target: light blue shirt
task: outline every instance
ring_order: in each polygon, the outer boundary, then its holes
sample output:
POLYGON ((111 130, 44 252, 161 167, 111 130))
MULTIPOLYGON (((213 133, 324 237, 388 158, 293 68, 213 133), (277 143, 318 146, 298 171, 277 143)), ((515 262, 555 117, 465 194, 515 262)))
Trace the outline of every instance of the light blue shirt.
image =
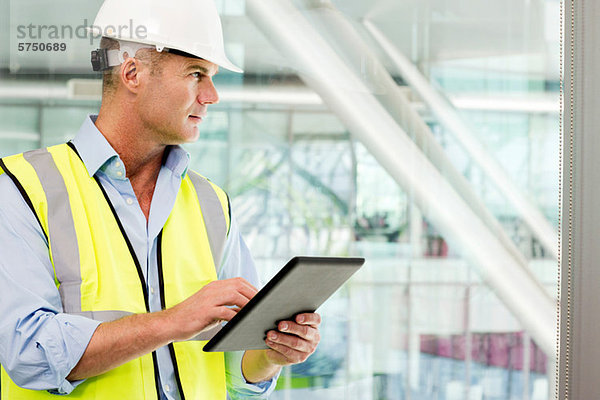
MULTIPOLYGON (((66 377, 81 358, 99 322, 79 316, 63 313, 60 296, 55 284, 53 267, 49 259, 48 243, 32 212, 9 177, 4 173, 0 178, 0 361, 16 384, 29 389, 50 391, 54 393, 67 394, 83 381, 69 382, 66 377)), ((148 220, 143 214, 128 178, 122 161, 94 124, 96 116, 88 116, 73 141, 90 175, 96 175, 110 198, 138 257, 146 281, 150 312, 161 311, 157 266, 157 237, 169 215, 189 163, 189 154, 180 146, 173 146, 159 172, 148 220)), ((241 276, 258 288, 259 282, 254 263, 232 215, 231 225, 218 275, 219 280, 241 276)), ((231 399, 267 398, 275 387, 276 377, 270 381, 252 384, 246 382, 241 371, 242 352, 229 352, 224 354, 228 392, 231 399)), ((163 398, 175 400, 180 398, 175 381, 173 365, 168 348, 163 347, 156 350, 163 398)))

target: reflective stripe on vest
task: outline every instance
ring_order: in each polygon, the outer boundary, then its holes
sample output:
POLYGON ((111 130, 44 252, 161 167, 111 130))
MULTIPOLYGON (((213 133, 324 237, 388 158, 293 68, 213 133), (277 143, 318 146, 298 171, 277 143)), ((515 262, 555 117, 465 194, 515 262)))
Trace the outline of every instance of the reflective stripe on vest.
MULTIPOLYGON (((3 170, 10 171, 22 185, 43 230, 48 238, 51 258, 65 312, 79 315, 105 322, 144 311, 146 299, 143 295, 138 277, 128 251, 97 185, 89 175, 80 159, 65 144, 6 158, 1 166, 3 170), (111 282, 117 286, 111 290, 111 282)), ((228 229, 227 197, 223 192, 203 177, 191 171, 183 180, 173 208, 163 230, 164 295, 167 308, 186 298, 216 277, 215 265, 219 265, 228 229)), ((225 398, 225 376, 223 354, 202 353, 203 341, 214 332, 205 332, 189 341, 174 343, 171 347, 177 381, 182 390, 182 398, 225 398)), ((155 399, 153 356, 148 354, 97 377, 86 380, 69 397, 102 399, 106 397, 140 398, 155 399)), ((44 391, 33 391, 17 388, 2 369, 2 400, 55 398, 44 391)))
POLYGON ((74 223, 67 190, 64 180, 57 167, 51 155, 46 148, 23 153, 23 157, 31 164, 38 176, 47 200, 49 241, 51 257, 57 279, 62 283, 59 287, 64 313, 81 313, 81 281, 80 259, 74 223))
POLYGON ((195 172, 190 170, 189 176, 195 188, 201 209, 206 211, 203 213, 205 224, 213 258, 217 267, 220 265, 227 235, 227 224, 221 203, 219 198, 209 181, 195 172))

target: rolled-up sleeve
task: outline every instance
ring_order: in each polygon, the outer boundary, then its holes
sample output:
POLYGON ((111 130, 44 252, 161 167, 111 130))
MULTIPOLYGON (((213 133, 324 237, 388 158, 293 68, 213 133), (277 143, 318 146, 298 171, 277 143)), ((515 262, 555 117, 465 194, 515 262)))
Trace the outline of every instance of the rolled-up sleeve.
MULTIPOLYGON (((261 287, 253 259, 248 248, 242 238, 235 219, 233 216, 232 218, 230 230, 218 276, 219 279, 225 279, 237 277, 242 277, 259 289, 261 287)), ((225 352, 225 358, 227 386, 229 397, 233 400, 244 399, 267 399, 275 388, 278 375, 267 381, 256 383, 250 383, 245 380, 242 372, 241 363, 244 352, 225 352)))
POLYGON ((229 396, 232 400, 253 399, 268 399, 269 396, 275 388, 279 374, 274 377, 270 380, 256 383, 250 383, 245 380, 241 368, 241 363, 244 352, 240 351, 241 352, 225 352, 225 362, 228 367, 226 370, 226 377, 229 396))
POLYGON ((63 313, 60 296, 56 286, 53 268, 48 256, 48 244, 33 214, 10 179, 5 175, 0 175, 0 255, 0 362, 14 382, 21 387, 34 390, 47 390, 54 393, 68 394, 82 381, 69 382, 66 377, 82 356, 94 332, 100 323, 83 317, 63 313))

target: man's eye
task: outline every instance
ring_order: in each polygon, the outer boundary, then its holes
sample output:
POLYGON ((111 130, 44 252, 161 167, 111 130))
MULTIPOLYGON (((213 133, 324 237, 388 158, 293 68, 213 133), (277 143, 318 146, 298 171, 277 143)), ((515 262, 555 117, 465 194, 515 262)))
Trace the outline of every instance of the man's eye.
POLYGON ((198 79, 202 79, 204 76, 205 75, 200 72, 195 72, 191 74, 194 78, 198 79))

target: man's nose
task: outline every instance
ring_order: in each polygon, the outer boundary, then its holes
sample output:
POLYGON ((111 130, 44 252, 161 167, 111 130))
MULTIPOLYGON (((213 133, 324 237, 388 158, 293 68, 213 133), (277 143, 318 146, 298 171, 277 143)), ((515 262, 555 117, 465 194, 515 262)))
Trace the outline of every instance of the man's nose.
POLYGON ((211 80, 207 80, 207 82, 203 85, 201 87, 197 98, 199 103, 204 104, 215 104, 219 102, 219 97, 216 88, 211 80))

